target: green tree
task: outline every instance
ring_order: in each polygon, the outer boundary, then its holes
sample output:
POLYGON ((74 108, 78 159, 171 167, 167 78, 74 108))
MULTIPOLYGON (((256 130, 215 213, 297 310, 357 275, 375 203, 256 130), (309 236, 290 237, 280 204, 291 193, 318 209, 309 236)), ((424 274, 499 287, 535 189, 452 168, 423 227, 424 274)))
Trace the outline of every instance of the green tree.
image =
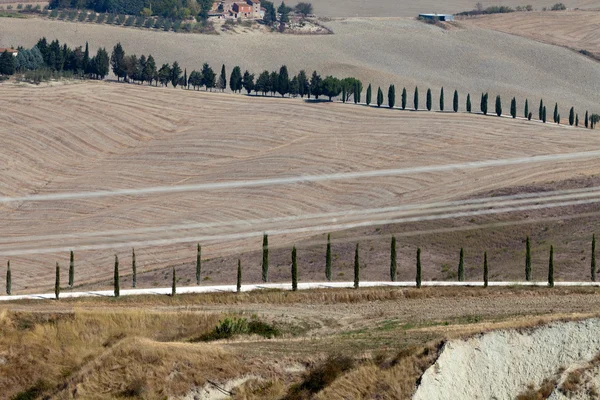
POLYGON ((236 289, 237 293, 240 293, 241 292, 242 282, 242 274, 241 261, 242 260, 238 259, 237 278, 237 282, 236 289))
POLYGON ((453 110, 456 114, 458 112, 459 104, 459 99, 457 90, 454 91, 453 102, 453 110))
POLYGON ((458 280, 459 282, 463 282, 464 280, 464 251, 462 247, 460 250, 459 262, 458 269, 458 280))
POLYGON ((401 106, 402 110, 404 110, 406 109, 407 101, 407 93, 406 88, 403 88, 401 98, 401 106))
POLYGON ((89 74, 90 72, 90 59, 88 42, 86 41, 85 49, 83 57, 82 64, 83 73, 85 74, 89 74))
POLYGON ((555 105, 554 111, 553 118, 554 123, 557 123, 558 121, 558 106, 556 102, 555 105))
POLYGON ((440 107, 440 111, 444 112, 444 88, 442 87, 441 89, 439 103, 440 107))
POLYGON ((328 76, 322 81, 321 88, 321 93, 329 98, 329 101, 331 101, 333 97, 336 97, 340 95, 342 86, 339 79, 332 76, 328 76))
POLYGON ((596 281, 596 271, 597 273, 596 264, 596 256, 595 252, 596 246, 595 234, 593 234, 592 242, 591 257, 591 266, 590 264, 591 270, 591 281, 596 281))
POLYGON ((510 112, 513 119, 516 118, 517 114, 517 108, 516 99, 514 96, 511 101, 511 105, 510 112))
POLYGON ((366 92, 366 105, 369 106, 371 102, 372 92, 372 88, 370 83, 369 85, 366 92))
POLYGON ((328 234, 327 239, 326 258, 326 262, 325 273, 327 281, 331 281, 332 279, 332 252, 331 247, 330 234, 328 234))
POLYGON ((417 288, 421 288, 422 281, 422 277, 421 256, 421 250, 419 247, 417 250, 416 272, 416 286, 417 288))
POLYGON ((549 260, 548 279, 548 287, 552 288, 553 286, 554 288, 554 272, 553 253, 553 247, 551 244, 549 260))
POLYGON ((543 114, 544 106, 542 98, 540 101, 539 110, 539 118, 538 118, 541 122, 543 119, 543 114))
POLYGON ((243 88, 247 91, 247 94, 250 94, 254 89, 254 74, 250 74, 248 70, 247 69, 244 73, 242 80, 242 84, 243 88))
POLYGON ((120 294, 120 285, 119 278, 120 280, 119 273, 119 264, 118 257, 119 256, 115 255, 114 274, 113 280, 114 288, 114 296, 119 298, 120 294))
POLYGON ((489 99, 488 93, 484 93, 486 94, 482 94, 481 104, 480 109, 481 107, 481 112, 485 115, 487 115, 488 109, 488 97, 489 99))
POLYGON ((576 114, 575 119, 575 126, 578 127, 579 125, 579 119, 578 114, 576 114))
POLYGON ((126 76, 125 53, 120 43, 116 43, 118 44, 114 46, 110 59, 110 61, 113 73, 118 77, 118 81, 126 76))
POLYGON ((305 18, 313 13, 313 7, 311 3, 304 2, 300 2, 294 7, 294 11, 298 14, 305 18))
POLYGON ((393 283, 394 282, 396 281, 397 271, 397 263, 396 240, 395 236, 392 236, 391 243, 390 265, 390 279, 393 283))
POLYGON ((575 108, 571 107, 569 115, 569 123, 572 127, 573 126, 575 121, 575 116, 574 109, 575 108))
POLYGON ((500 117, 502 114, 502 108, 501 99, 499 95, 496 98, 496 103, 495 107, 497 116, 500 117))
POLYGON ((151 86, 153 80, 156 80, 157 85, 158 84, 158 80, 154 78, 157 76, 157 70, 155 61, 152 55, 149 55, 147 58, 146 63, 142 72, 143 79, 144 81, 148 81, 151 86))
POLYGON ((585 128, 588 128, 589 124, 588 110, 587 112, 587 109, 585 115, 584 124, 585 128))
POLYGON ((489 277, 489 271, 487 259, 487 252, 484 252, 484 273, 483 277, 484 281, 484 288, 486 288, 488 287, 489 277))
POLYGON ((471 113, 472 109, 471 98, 470 99, 470 94, 467 95, 466 105, 466 109, 468 113, 471 113))
POLYGON ((268 242, 268 235, 264 233, 263 238, 263 243, 262 248, 263 252, 262 261, 262 281, 264 282, 268 282, 268 273, 269 263, 268 242))
POLYGON ((531 281, 532 277, 532 272, 531 251, 531 247, 530 240, 529 236, 527 236, 526 241, 526 252, 525 269, 526 281, 531 281))
POLYGON ((529 114, 529 106, 527 98, 525 103, 524 110, 524 117, 527 118, 528 118, 529 114))
POLYGON ((357 242, 355 251, 354 268, 354 288, 358 290, 360 278, 360 274, 359 253, 359 245, 357 242))
POLYGON ((294 246, 292 250, 292 264, 291 268, 292 282, 292 289, 293 291, 297 291, 298 282, 298 278, 297 273, 298 273, 297 268, 296 251, 296 247, 294 246))
POLYGON ((345 103, 346 103, 346 86, 342 85, 342 102, 345 103))
POLYGON ((217 84, 217 88, 223 91, 227 88, 227 83, 225 66, 223 63, 222 67, 217 84))
POLYGON ((206 63, 204 63, 203 66, 201 73, 202 73, 202 85, 205 86, 206 90, 211 90, 212 92, 212 88, 214 88, 216 83, 215 78, 216 80, 216 75, 211 67, 206 63))
POLYGON ((426 94, 426 107, 428 111, 431 111, 432 107, 432 97, 431 90, 432 89, 428 88, 426 94))
POLYGON ((358 81, 355 83, 353 95, 354 98, 353 99, 355 104, 361 103, 360 102, 361 92, 358 81))
POLYGON ((232 71, 230 78, 229 84, 232 91, 233 92, 241 92, 241 91, 243 87, 243 80, 240 67, 239 66, 235 66, 232 71))
POLYGON ((69 274, 68 279, 69 277, 69 283, 68 281, 69 288, 72 288, 74 284, 74 255, 73 251, 70 251, 70 257, 69 274))
POLYGON ((415 112, 417 109, 418 111, 419 101, 418 87, 415 87, 414 96, 413 100, 415 112))
POLYGON ((380 107, 383 102, 383 94, 381 89, 379 86, 377 94, 377 107, 380 107))
POLYGON ((176 294, 176 271, 174 266, 172 269, 172 288, 171 295, 173 298, 176 294))
POLYGON ((310 89, 309 81, 305 71, 301 70, 298 74, 299 95, 300 95, 302 99, 303 97, 309 93, 310 89))
POLYGON ((314 70, 311 79, 309 89, 309 99, 311 94, 317 99, 322 93, 322 79, 320 75, 315 71, 314 70))
POLYGON ((185 67, 183 76, 180 80, 180 85, 182 88, 183 89, 189 89, 189 82, 187 73, 187 69, 185 67))
POLYGON ((175 61, 172 66, 171 69, 171 84, 175 89, 180 82, 182 71, 177 61, 175 61))
POLYGON ((546 123, 546 106, 543 106, 542 119, 543 123, 546 123))
POLYGON ((136 288, 137 284, 137 270, 136 259, 135 250, 136 249, 132 248, 132 287, 135 288, 136 288))
POLYGON ((196 279, 197 285, 200 285, 201 279, 201 246, 198 242, 197 246, 197 250, 196 267, 196 279))
POLYGON ((283 98, 289 91, 290 81, 288 73, 287 66, 283 65, 280 69, 278 77, 277 91, 283 98))
POLYGON ((55 299, 58 300, 59 300, 60 292, 60 267, 57 261, 56 265, 55 284, 55 299))
POLYGON ((7 295, 11 295, 12 291, 12 279, 10 265, 10 259, 7 263, 6 283, 6 293, 7 295))
POLYGON ((389 86, 388 93, 388 104, 389 108, 394 108, 395 104, 395 87, 393 84, 389 86))

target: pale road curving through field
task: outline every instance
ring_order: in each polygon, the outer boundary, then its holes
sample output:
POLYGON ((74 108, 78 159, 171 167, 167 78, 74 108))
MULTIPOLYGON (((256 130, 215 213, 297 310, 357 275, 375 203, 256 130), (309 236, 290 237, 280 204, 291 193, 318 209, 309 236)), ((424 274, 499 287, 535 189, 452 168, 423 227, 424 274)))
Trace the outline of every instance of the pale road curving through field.
MULTIPOLYGON (((237 292, 237 285, 217 285, 213 286, 198 286, 176 287, 176 294, 228 293, 237 292)), ((354 288, 354 282, 298 282, 298 290, 339 289, 354 288)), ((172 295, 172 287, 163 287, 161 288, 129 289, 119 289, 120 296, 153 295, 172 295)), ((66 291, 61 291, 59 299, 91 297, 114 297, 114 290, 100 290, 98 291, 84 291, 80 292, 66 291)), ((259 284, 242 285, 241 292, 248 292, 262 290, 277 290, 292 291, 292 283, 263 283, 259 284)), ((438 281, 422 281, 422 287, 483 287, 483 282, 468 281, 462 282, 438 281)), ((8 295, 0 296, 0 301, 39 300, 55 300, 55 293, 43 293, 41 294, 8 295)), ((415 282, 360 282, 360 288, 380 287, 385 288, 408 288, 415 287, 415 282)), ((536 287, 546 287, 548 282, 525 282, 519 281, 509 282, 489 281, 488 287, 513 287, 517 286, 536 287)), ((555 287, 600 287, 600 282, 554 282, 555 287)))

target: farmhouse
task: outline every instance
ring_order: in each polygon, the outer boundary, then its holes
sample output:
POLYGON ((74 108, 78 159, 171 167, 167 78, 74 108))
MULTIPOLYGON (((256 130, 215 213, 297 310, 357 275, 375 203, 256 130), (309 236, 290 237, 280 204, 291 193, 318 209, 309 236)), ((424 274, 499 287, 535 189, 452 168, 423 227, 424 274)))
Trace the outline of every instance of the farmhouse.
POLYGON ((214 17, 240 19, 258 19, 263 17, 264 13, 262 10, 260 0, 247 0, 245 1, 223 0, 213 2, 212 10, 214 14, 210 15, 214 17))
POLYGON ((437 20, 446 22, 447 21, 454 21, 454 15, 450 14, 419 14, 419 18, 430 20, 432 20, 437 19, 437 20))
POLYGON ((18 54, 18 50, 17 49, 9 48, 0 48, 0 54, 5 52, 6 50, 9 54, 10 52, 15 58, 18 54))

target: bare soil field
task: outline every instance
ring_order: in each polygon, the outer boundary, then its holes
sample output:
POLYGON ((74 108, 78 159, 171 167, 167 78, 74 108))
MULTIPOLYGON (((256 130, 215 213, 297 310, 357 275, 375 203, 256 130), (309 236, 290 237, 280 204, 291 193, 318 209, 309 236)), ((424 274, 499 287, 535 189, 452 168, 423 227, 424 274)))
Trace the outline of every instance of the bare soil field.
MULTIPOLYGON (((2 190, 4 197, 239 181, 459 163, 597 150, 600 138, 595 131, 525 121, 465 114, 414 112, 330 103, 309 103, 298 100, 198 92, 99 82, 40 88, 5 85, 0 88, 0 157, 3 161, 2 190)), ((318 227, 323 233, 338 220, 345 221, 344 212, 359 216, 353 222, 368 222, 376 216, 361 214, 364 209, 462 199, 497 189, 596 175, 600 164, 597 157, 513 165, 407 173, 402 175, 248 187, 223 187, 200 191, 164 192, 103 197, 2 203, 0 215, 0 250, 3 260, 12 260, 14 292, 47 289, 53 285, 55 261, 67 266, 68 249, 76 249, 78 285, 102 281, 112 276, 113 254, 118 253, 125 272, 130 264, 131 247, 136 247, 139 273, 166 266, 187 264, 195 258, 195 241, 203 242, 203 259, 232 256, 260 248, 262 231, 281 232, 270 239, 271 247, 286 246, 312 236, 318 227), (342 213, 332 220, 330 212, 342 213)), ((259 281, 259 257, 245 263, 245 282, 259 281)), ((233 271, 222 259, 205 271, 233 271)), ((273 278, 287 276, 282 252, 280 271, 274 266, 273 278)), ((590 233, 582 230, 579 242, 572 248, 583 247, 590 233)), ((214 279, 232 282, 226 274, 214 279)))
POLYGON ((477 99, 481 92, 489 92, 492 100, 497 93, 507 100, 514 96, 519 100, 520 110, 526 97, 535 105, 541 97, 549 104, 559 103, 563 108, 573 106, 580 110, 591 109, 600 103, 600 94, 593 82, 600 80, 600 65, 594 60, 566 49, 491 30, 474 27, 446 30, 406 18, 354 18, 335 20, 324 23, 336 33, 332 35, 231 34, 217 35, 193 35, 169 32, 150 32, 140 29, 35 19, 4 19, 0 25, 0 46, 33 46, 40 37, 45 36, 50 40, 55 38, 72 46, 84 45, 87 39, 92 50, 104 46, 110 51, 117 42, 121 42, 127 53, 146 54, 152 53, 158 64, 177 60, 186 70, 199 69, 205 61, 217 69, 224 63, 229 73, 236 64, 257 74, 265 69, 278 70, 285 63, 292 75, 302 69, 317 70, 323 75, 354 76, 362 80, 365 87, 370 83, 385 89, 393 82, 398 90, 405 86, 411 94, 417 84, 424 95, 427 87, 432 88, 434 99, 438 96, 440 88, 444 87, 449 101, 454 88, 461 93, 461 107, 468 92, 477 99))
POLYGON ((593 53, 596 57, 600 57, 600 39, 598 33, 598 27, 600 23, 600 12, 570 11, 566 12, 547 12, 499 14, 466 19, 460 21, 461 24, 500 31, 533 39, 537 41, 569 48, 576 51, 585 50, 593 53))

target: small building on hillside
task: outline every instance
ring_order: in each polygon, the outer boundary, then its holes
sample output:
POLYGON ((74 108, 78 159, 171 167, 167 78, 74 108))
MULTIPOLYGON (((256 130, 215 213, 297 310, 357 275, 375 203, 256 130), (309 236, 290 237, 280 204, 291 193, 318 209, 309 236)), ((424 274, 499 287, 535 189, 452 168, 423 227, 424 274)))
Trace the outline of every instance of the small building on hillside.
POLYGON ((454 21, 454 15, 450 14, 419 14, 419 18, 420 18, 428 20, 433 20, 437 19, 437 20, 445 22, 454 21))
POLYGON ((242 18, 244 19, 249 18, 253 18, 253 9, 251 5, 244 3, 234 3, 231 10, 233 18, 242 18))
POLYGON ((0 54, 4 53, 6 51, 11 54, 15 57, 18 55, 18 51, 17 49, 9 48, 0 48, 0 54))

